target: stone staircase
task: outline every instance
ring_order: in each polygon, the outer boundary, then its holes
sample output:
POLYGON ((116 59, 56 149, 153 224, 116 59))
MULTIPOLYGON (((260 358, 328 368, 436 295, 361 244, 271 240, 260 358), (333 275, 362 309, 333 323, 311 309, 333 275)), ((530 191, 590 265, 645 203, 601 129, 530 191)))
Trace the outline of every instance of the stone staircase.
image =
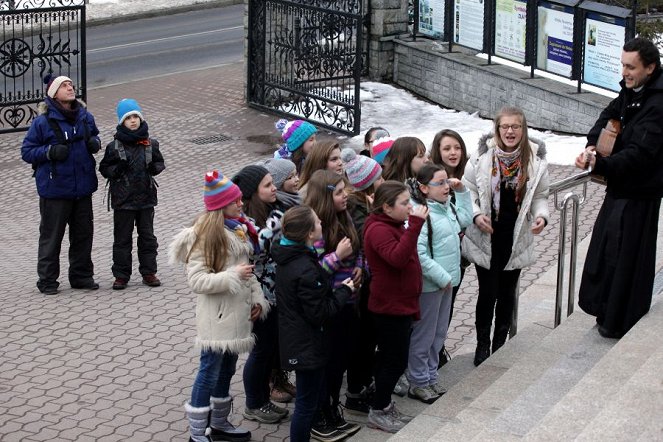
MULTIPOLYGON (((449 392, 430 406, 412 400, 394 397, 400 410, 417 417, 395 436, 365 427, 350 440, 355 441, 457 441, 461 440, 492 441, 525 440, 529 441, 594 440, 663 441, 663 269, 663 249, 659 238, 657 273, 651 310, 620 340, 607 339, 600 336, 594 318, 578 309, 553 330, 554 301, 556 269, 552 269, 521 296, 521 325, 517 335, 479 367, 473 365, 474 345, 464 347, 440 370, 440 378, 449 392)), ((586 244, 581 244, 578 254, 584 257, 586 244)))

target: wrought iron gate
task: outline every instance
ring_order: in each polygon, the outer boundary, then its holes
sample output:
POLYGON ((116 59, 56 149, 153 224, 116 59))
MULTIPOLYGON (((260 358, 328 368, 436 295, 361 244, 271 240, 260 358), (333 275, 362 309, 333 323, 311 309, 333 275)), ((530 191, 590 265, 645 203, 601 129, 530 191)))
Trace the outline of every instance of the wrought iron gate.
POLYGON ((268 110, 294 118, 306 119, 318 126, 349 134, 358 134, 360 129, 360 109, 359 90, 362 67, 363 27, 362 0, 249 0, 249 38, 247 95, 250 106, 268 110))
POLYGON ((77 96, 86 99, 85 52, 85 0, 0 0, 0 22, 2 38, 0 45, 0 74, 3 80, 3 85, 0 89, 0 133, 13 132, 27 130, 36 113, 37 104, 45 98, 45 86, 42 79, 48 74, 57 75, 65 75, 71 78, 77 88, 77 96))

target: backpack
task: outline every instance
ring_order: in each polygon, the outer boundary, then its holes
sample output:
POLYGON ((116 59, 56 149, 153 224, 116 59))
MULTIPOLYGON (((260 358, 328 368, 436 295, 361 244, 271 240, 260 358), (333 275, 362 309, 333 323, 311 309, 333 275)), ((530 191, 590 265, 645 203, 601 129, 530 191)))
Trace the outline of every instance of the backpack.
MULTIPOLYGON (((116 138, 114 141, 114 148, 118 153, 119 158, 123 161, 127 161, 127 157, 125 148, 122 142, 121 142, 116 138)), ((152 162, 153 154, 151 138, 148 138, 149 146, 145 147, 145 167, 148 168, 152 162)), ((106 179, 107 197, 107 210, 110 211, 111 210, 110 203, 111 198, 110 183, 110 179, 106 179)), ((152 183, 157 187, 159 187, 155 179, 152 176, 151 179, 152 183)), ((124 178, 129 186, 128 178, 125 174, 124 178)))

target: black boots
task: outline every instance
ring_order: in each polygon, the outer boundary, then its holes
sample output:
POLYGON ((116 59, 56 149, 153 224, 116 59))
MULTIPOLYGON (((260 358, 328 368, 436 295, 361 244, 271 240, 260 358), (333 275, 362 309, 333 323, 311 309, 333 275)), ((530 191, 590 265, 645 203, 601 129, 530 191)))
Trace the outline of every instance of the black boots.
POLYGON ((492 347, 492 353, 494 353, 505 344, 509 331, 509 327, 502 326, 498 327, 496 326, 493 336, 492 347))
POLYGON ((478 366, 486 360, 490 355, 490 327, 486 328, 476 328, 477 336, 477 345, 475 353, 474 361, 474 365, 478 366))

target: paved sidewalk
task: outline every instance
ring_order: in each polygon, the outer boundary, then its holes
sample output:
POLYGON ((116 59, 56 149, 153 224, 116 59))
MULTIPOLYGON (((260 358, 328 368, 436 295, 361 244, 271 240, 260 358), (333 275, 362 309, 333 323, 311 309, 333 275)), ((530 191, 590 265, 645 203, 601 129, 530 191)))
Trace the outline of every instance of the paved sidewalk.
MULTIPOLYGON (((131 97, 139 100, 149 122, 151 134, 160 140, 168 169, 158 178, 160 203, 156 210, 155 230, 160 243, 159 272, 163 287, 149 288, 140 284, 140 277, 134 277, 126 291, 111 291, 112 214, 106 211, 105 190, 100 176, 100 189, 94 194, 95 224, 94 261, 100 290, 94 292, 69 289, 67 281, 67 239, 63 243, 61 293, 47 298, 36 291, 36 260, 39 217, 38 201, 30 166, 20 159, 20 146, 24 133, 0 135, 0 173, 2 177, 0 236, 3 258, 0 264, 0 405, 0 441, 155 441, 186 440, 187 429, 182 405, 188 398, 197 366, 197 355, 193 350, 195 298, 188 289, 183 270, 167 265, 166 247, 173 235, 203 209, 200 187, 204 171, 217 166, 230 176, 244 165, 271 154, 280 138, 272 126, 277 117, 250 109, 244 104, 243 80, 246 67, 241 63, 210 69, 172 75, 89 91, 89 106, 97 121, 104 145, 110 141, 116 124, 115 105, 120 98, 131 97), (205 144, 195 143, 208 136, 227 139, 205 144)), ((477 285, 475 273, 470 268, 460 291, 447 344, 452 353, 475 341, 473 320, 477 285)), ((522 273, 521 292, 556 263, 558 215, 551 205, 552 222, 535 246, 540 256, 537 265, 522 273)), ((263 425, 242 420, 241 413, 244 404, 240 365, 232 387, 236 399, 232 421, 252 430, 255 440, 287 440, 289 424, 263 425)), ((580 239, 588 234, 602 199, 602 188, 590 184, 589 199, 582 212, 580 239)), ((575 173, 572 167, 551 166, 551 182, 575 173)), ((359 433, 364 439, 371 434, 366 428, 359 433)), ((384 440, 385 433, 376 433, 375 440, 384 440)))

